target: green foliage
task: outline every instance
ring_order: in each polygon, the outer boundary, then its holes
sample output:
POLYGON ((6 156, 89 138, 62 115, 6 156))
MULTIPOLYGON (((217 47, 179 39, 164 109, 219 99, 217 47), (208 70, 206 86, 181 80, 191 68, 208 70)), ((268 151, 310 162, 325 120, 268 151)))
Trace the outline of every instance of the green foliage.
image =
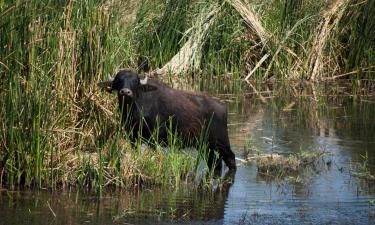
POLYGON ((213 75, 223 75, 229 73, 235 73, 237 79, 242 71, 246 71, 247 56, 248 50, 251 46, 252 42, 247 40, 248 31, 244 22, 242 19, 230 5, 224 4, 221 9, 220 13, 209 31, 207 39, 203 46, 203 50, 201 66, 203 73, 213 75))
POLYGON ((354 163, 354 165, 351 165, 351 175, 352 175, 359 178, 367 180, 375 180, 375 177, 371 172, 369 161, 369 158, 368 153, 366 150, 365 154, 360 154, 360 155, 362 162, 363 163, 354 163))
POLYGON ((134 39, 137 51, 139 66, 144 69, 148 70, 150 66, 154 68, 162 67, 166 63, 175 55, 184 43, 183 38, 189 22, 188 13, 193 2, 188 0, 175 1, 171 0, 167 1, 158 1, 142 0, 140 3, 140 7, 134 25, 134 39))
MULTIPOLYGON (((140 141, 134 150, 124 139, 119 123, 119 115, 108 110, 116 108, 115 99, 106 94, 97 92, 96 83, 115 71, 120 64, 132 67, 134 60, 130 34, 118 30, 121 20, 120 7, 103 0, 73 1, 42 1, 36 0, 20 1, 0 1, 0 77, 2 81, 0 85, 0 145, 1 185, 12 187, 19 185, 30 187, 47 187, 54 188, 70 185, 77 185, 83 188, 92 188, 100 193, 103 187, 110 185, 129 187, 143 183, 152 184, 179 184, 180 180, 189 173, 194 173, 192 164, 195 159, 190 153, 179 152, 178 141, 171 139, 169 153, 159 146, 154 149, 142 150, 140 141)), ((170 20, 165 16, 165 25, 161 27, 164 31, 169 29, 170 20)))
MULTIPOLYGON (((345 69, 349 71, 363 67, 364 68, 375 65, 374 53, 375 49, 375 21, 373 17, 375 14, 375 1, 353 1, 349 7, 351 9, 346 12, 343 20, 340 26, 340 33, 339 35, 340 41, 343 46, 342 53, 345 69)), ((372 77, 365 76, 361 78, 370 78, 372 77)))
POLYGON ((54 167, 61 156, 74 149, 78 149, 87 143, 84 131, 98 114, 89 95, 93 91, 94 82, 105 73, 113 70, 111 33, 111 16, 103 1, 34 1, 6 1, 1 3, 0 46, 0 76, 3 81, 0 86, 3 91, 0 93, 1 117, 1 140, 0 148, 7 170, 5 171, 7 184, 11 186, 21 184, 28 186, 35 185, 40 187, 47 183, 52 186, 62 182, 56 177, 62 177, 61 170, 54 167), (84 108, 89 109, 90 115, 86 115, 84 108))

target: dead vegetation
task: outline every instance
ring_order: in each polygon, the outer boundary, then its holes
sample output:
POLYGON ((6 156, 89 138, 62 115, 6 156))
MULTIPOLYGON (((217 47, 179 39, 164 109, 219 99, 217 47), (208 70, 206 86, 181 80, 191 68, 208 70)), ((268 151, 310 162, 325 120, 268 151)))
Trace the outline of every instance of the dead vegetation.
POLYGON ((264 175, 271 177, 280 178, 291 175, 295 175, 301 172, 308 167, 313 167, 318 165, 321 161, 326 152, 318 151, 310 151, 312 152, 300 151, 302 152, 287 154, 276 153, 268 154, 259 154, 248 156, 246 160, 243 161, 243 163, 253 163, 257 165, 258 171, 259 174, 264 175))
MULTIPOLYGON (((313 80, 322 78, 323 74, 329 72, 326 67, 332 66, 326 62, 330 62, 329 55, 326 55, 324 50, 328 45, 331 40, 331 36, 334 35, 334 29, 336 28, 349 4, 349 0, 336 0, 327 6, 327 9, 322 13, 321 20, 315 31, 315 36, 313 40, 309 54, 307 61, 306 59, 308 69, 307 72, 310 76, 310 79, 313 80)), ((332 68, 331 71, 335 71, 335 68, 332 68)))

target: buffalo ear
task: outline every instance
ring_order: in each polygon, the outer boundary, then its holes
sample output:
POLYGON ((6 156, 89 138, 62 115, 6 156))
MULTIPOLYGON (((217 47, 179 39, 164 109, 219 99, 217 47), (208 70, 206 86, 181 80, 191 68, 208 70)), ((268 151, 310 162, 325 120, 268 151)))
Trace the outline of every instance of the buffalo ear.
POLYGON ((99 85, 97 86, 103 89, 109 93, 112 93, 112 87, 113 79, 112 81, 111 79, 106 81, 100 82, 96 85, 99 85))
POLYGON ((141 85, 141 89, 145 92, 148 92, 157 90, 157 87, 153 85, 149 84, 144 84, 146 85, 141 85))

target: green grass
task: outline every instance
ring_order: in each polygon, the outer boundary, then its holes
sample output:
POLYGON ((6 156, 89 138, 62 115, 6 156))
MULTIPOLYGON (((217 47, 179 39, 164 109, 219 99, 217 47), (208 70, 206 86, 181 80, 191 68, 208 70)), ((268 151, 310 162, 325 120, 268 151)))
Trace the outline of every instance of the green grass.
POLYGON ((176 141, 171 141, 168 152, 159 146, 143 149, 140 142, 136 143, 136 149, 132 148, 125 140, 124 133, 120 127, 120 117, 117 112, 116 98, 98 90, 96 83, 115 71, 118 66, 134 67, 129 56, 131 49, 130 39, 126 31, 118 30, 121 15, 118 10, 118 5, 111 5, 107 2, 98 0, 60 2, 31 0, 33 1, 2 1, 0 5, 0 46, 0 76, 2 80, 0 87, 0 116, 1 120, 0 135, 1 184, 11 188, 16 186, 57 188, 71 186, 100 190, 107 186, 132 187, 143 184, 171 184, 175 186, 194 175, 195 154, 178 149, 176 141))
POLYGON ((364 155, 360 154, 360 156, 362 163, 358 163, 358 162, 351 164, 350 173, 352 176, 367 180, 375 180, 375 175, 371 172, 371 168, 370 168, 368 152, 366 151, 364 155))

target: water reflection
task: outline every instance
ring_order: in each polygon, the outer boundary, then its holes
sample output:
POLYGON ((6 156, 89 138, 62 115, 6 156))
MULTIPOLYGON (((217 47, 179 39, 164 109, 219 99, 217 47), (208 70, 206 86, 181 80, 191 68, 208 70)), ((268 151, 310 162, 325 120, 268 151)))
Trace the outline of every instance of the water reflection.
POLYGON ((122 191, 106 192, 100 199, 93 195, 83 194, 74 190, 52 193, 45 191, 4 191, 0 192, 0 224, 110 224, 168 224, 178 223, 182 224, 186 223, 190 224, 195 221, 201 225, 203 220, 207 224, 217 224, 222 222, 225 208, 225 204, 231 186, 234 182, 234 174, 229 172, 224 175, 225 182, 215 190, 202 194, 202 190, 196 190, 192 189, 187 185, 183 188, 174 191, 167 189, 156 188, 152 189, 138 189, 126 192, 122 191))
POLYGON ((243 100, 242 107, 251 108, 251 112, 246 114, 246 110, 236 111, 237 104, 230 107, 230 111, 239 113, 232 113, 231 121, 241 121, 230 127, 232 146, 236 148, 237 155, 241 154, 249 139, 256 148, 266 152, 296 152, 302 150, 312 151, 322 149, 332 154, 332 161, 329 165, 325 165, 318 171, 308 174, 308 179, 301 183, 286 182, 280 183, 271 181, 259 175, 254 167, 243 166, 238 172, 235 183, 229 196, 225 219, 225 223, 231 224, 241 218, 250 223, 254 222, 263 224, 308 223, 366 224, 373 222, 374 207, 372 206, 375 192, 375 186, 373 181, 365 181, 354 178, 351 174, 354 164, 364 162, 363 156, 367 151, 368 159, 368 168, 374 175, 375 167, 375 105, 373 100, 359 100, 350 96, 320 97, 316 98, 306 94, 302 96, 283 92, 283 95, 274 94, 264 102, 255 96, 243 100), (286 108, 292 104, 292 108, 286 108))

